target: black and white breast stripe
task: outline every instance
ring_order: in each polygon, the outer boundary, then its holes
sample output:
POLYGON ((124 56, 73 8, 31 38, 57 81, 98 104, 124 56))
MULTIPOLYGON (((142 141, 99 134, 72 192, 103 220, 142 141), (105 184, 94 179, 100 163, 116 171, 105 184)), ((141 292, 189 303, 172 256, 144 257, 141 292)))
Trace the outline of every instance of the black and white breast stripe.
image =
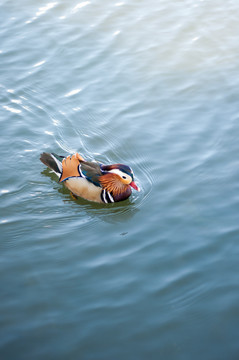
POLYGON ((101 194, 101 198, 104 203, 114 203, 114 199, 112 195, 109 193, 111 192, 109 192, 104 189, 105 190, 102 190, 101 194))

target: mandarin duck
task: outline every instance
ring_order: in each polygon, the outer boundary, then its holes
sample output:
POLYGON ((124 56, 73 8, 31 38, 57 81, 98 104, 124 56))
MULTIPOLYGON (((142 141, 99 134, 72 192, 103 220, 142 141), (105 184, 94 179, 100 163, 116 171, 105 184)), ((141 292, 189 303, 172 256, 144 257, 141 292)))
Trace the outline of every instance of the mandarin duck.
POLYGON ((76 153, 71 156, 64 157, 51 153, 42 153, 40 159, 42 163, 52 170, 58 175, 60 183, 64 183, 66 187, 70 190, 73 195, 78 196, 87 200, 99 203, 112 203, 126 200, 131 194, 131 187, 138 191, 141 191, 134 181, 134 177, 132 169, 129 166, 121 164, 106 165, 92 161, 85 161, 82 156, 76 153))

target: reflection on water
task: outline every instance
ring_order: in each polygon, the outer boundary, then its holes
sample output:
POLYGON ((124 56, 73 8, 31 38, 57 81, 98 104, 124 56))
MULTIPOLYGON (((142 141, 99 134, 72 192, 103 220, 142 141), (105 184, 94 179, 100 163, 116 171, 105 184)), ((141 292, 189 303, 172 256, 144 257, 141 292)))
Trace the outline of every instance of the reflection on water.
POLYGON ((0 202, 1 250, 0 273, 1 280, 0 359, 41 359, 50 357, 60 359, 158 359, 179 360, 185 357, 199 359, 237 359, 239 351, 238 338, 238 219, 238 131, 238 28, 239 6, 236 0, 214 2, 189 0, 175 1, 47 1, 40 4, 30 0, 21 0, 21 7, 15 2, 2 0, 0 15, 0 127, 1 173, 0 202), (39 155, 44 151, 66 155, 79 151, 85 158, 106 163, 124 163, 131 166, 142 192, 133 192, 128 201, 106 206, 72 198, 68 190, 57 182, 56 176, 40 164, 39 155))

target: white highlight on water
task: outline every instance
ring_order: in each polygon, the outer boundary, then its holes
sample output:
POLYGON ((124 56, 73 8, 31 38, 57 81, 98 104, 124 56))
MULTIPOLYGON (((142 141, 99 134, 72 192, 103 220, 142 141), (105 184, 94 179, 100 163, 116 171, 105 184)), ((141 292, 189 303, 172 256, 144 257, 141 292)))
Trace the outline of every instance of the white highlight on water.
POLYGON ((46 6, 42 7, 39 8, 35 15, 32 19, 26 21, 25 23, 28 24, 32 23, 34 21, 40 16, 44 14, 51 9, 55 7, 58 3, 57 2, 54 2, 46 4, 46 6))
POLYGON ((83 90, 81 89, 75 89, 71 91, 65 95, 65 97, 69 97, 74 95, 80 92, 81 91, 83 90))
POLYGON ((114 36, 116 36, 122 31, 118 30, 114 32, 113 35, 114 36))
POLYGON ((21 100, 17 99, 11 99, 12 104, 13 103, 20 104, 23 102, 21 100))
POLYGON ((60 123, 60 121, 56 119, 52 118, 53 124, 53 125, 58 126, 60 123))
POLYGON ((33 65, 33 67, 38 67, 42 65, 47 61, 44 60, 42 61, 41 61, 33 65))
POLYGON ((3 108, 6 109, 6 110, 11 112, 14 113, 18 114, 21 113, 21 110, 17 109, 7 106, 4 105, 3 108))
POLYGON ((44 131, 45 134, 53 136, 54 135, 53 132, 48 131, 44 131))
POLYGON ((49 10, 56 6, 57 4, 57 2, 51 2, 53 3, 48 3, 46 6, 42 7, 39 8, 37 13, 36 14, 37 18, 38 17, 44 14, 49 10))
POLYGON ((76 13, 79 9, 84 7, 90 4, 90 1, 86 1, 82 2, 78 4, 72 9, 72 13, 76 13))
POLYGON ((197 41, 199 38, 199 36, 198 36, 194 38, 193 37, 192 42, 193 42, 197 41))
POLYGON ((2 189, 0 192, 2 194, 10 193, 9 192, 9 190, 5 189, 2 189))

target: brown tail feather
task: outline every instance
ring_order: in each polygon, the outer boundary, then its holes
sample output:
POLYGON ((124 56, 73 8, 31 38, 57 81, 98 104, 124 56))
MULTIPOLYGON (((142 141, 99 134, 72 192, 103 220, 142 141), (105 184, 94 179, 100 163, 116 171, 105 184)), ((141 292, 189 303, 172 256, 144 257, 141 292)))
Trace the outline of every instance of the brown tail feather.
MULTIPOLYGON (((49 168, 51 169, 55 172, 61 174, 62 170, 59 167, 57 163, 57 159, 56 159, 49 153, 42 153, 40 157, 41 162, 49 168)), ((60 164, 60 161, 59 162, 60 164)))

